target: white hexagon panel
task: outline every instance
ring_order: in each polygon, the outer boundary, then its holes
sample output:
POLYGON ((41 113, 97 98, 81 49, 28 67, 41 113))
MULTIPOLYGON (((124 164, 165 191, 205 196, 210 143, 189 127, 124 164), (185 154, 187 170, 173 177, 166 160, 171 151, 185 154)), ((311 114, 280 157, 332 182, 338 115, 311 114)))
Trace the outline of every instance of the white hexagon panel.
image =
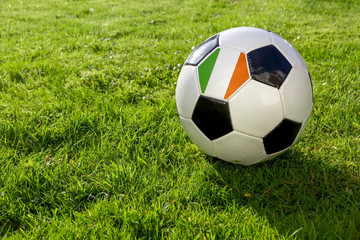
POLYGON ((192 115, 196 102, 200 95, 198 84, 198 77, 197 68, 193 66, 189 65, 185 65, 181 70, 179 77, 179 81, 177 82, 176 93, 176 97, 177 109, 180 116, 190 119, 192 115))
MULTIPOLYGON (((225 99, 229 98, 231 94, 236 91, 235 89, 241 86, 241 84, 249 79, 249 77, 245 54, 239 50, 230 48, 217 48, 218 55, 207 84, 207 86, 203 94, 206 96, 218 99, 225 99), (237 83, 237 86, 232 86, 237 83)), ((208 67, 206 62, 199 64, 199 74, 207 71, 202 70, 203 66, 208 67)), ((202 79, 202 75, 199 75, 202 79)))
POLYGON ((297 136, 294 142, 296 142, 300 137, 305 129, 305 127, 306 127, 309 120, 310 120, 311 112, 311 110, 308 114, 308 115, 302 124, 298 134, 297 135, 297 136))
POLYGON ((278 89, 250 79, 229 101, 229 105, 233 128, 239 132, 258 137, 263 137, 266 135, 272 130, 282 121, 283 117, 282 103, 278 89))
POLYGON ((285 118, 301 123, 306 120, 307 117, 312 108, 313 100, 311 81, 308 73, 302 70, 296 68, 292 68, 286 80, 280 88, 280 93, 282 97, 284 108, 284 112, 285 118), (301 101, 298 100, 301 99, 301 101))
POLYGON ((272 44, 270 35, 268 31, 256 28, 248 27, 242 27, 240 28, 234 28, 221 32, 219 40, 219 46, 238 48, 237 49, 247 52, 251 51, 257 48, 272 44))
POLYGON ((266 154, 263 143, 261 138, 252 137, 235 131, 230 133, 213 141, 213 145, 215 153, 215 156, 221 159, 237 164, 249 165, 266 157, 266 154), (239 149, 246 149, 246 151, 239 151, 239 149), (241 159, 241 162, 238 161, 241 159))

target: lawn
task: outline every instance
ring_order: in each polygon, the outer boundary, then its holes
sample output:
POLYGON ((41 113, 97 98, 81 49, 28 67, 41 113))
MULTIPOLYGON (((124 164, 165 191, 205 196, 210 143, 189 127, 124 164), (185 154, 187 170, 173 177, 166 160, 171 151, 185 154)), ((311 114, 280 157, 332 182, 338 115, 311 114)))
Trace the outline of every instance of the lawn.
POLYGON ((268 1, 252 0, 172 0, 96 0, 92 1, 78 0, 1 0, 0 5, 0 238, 11 239, 205 239, 360 239, 360 1, 333 0, 272 0, 268 1), (248 167, 239 166, 213 159, 202 152, 192 143, 181 126, 176 109, 175 98, 176 81, 181 67, 193 48, 215 33, 237 26, 252 26, 269 30, 279 34, 293 44, 305 59, 312 77, 314 100, 312 116, 300 140, 284 154, 271 161, 248 167))

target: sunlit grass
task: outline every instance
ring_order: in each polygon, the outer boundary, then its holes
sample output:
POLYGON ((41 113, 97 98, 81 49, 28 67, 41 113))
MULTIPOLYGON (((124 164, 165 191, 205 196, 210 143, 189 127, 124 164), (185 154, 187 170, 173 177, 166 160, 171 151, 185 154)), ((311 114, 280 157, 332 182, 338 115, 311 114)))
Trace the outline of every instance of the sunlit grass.
POLYGON ((360 149, 360 65, 360 6, 358 1, 203 1, 51 1, 38 0, 34 1, 0 1, 0 237, 17 239, 71 239, 75 238, 152 239, 170 238, 179 239, 290 239, 294 238, 355 239, 360 238, 360 149), (267 29, 280 34, 297 48, 307 62, 312 77, 315 101, 311 119, 301 139, 288 151, 275 160, 250 167, 241 167, 212 159, 204 154, 192 143, 183 130, 178 119, 174 98, 176 82, 181 66, 194 47, 215 33, 236 26, 252 26, 267 29))

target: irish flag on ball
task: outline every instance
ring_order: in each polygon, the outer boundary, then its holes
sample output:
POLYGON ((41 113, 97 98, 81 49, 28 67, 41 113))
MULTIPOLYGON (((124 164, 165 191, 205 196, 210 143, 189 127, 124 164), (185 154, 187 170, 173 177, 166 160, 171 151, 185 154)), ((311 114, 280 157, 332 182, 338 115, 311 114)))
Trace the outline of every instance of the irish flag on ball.
POLYGON ((224 99, 228 99, 237 89, 249 79, 249 73, 246 58, 244 53, 238 50, 229 48, 218 48, 213 52, 198 66, 199 80, 201 88, 202 93, 210 94, 214 94, 218 92, 224 92, 223 97, 224 99), (225 80, 221 81, 216 80, 220 78, 225 80), (207 88, 208 84, 210 86, 207 88))

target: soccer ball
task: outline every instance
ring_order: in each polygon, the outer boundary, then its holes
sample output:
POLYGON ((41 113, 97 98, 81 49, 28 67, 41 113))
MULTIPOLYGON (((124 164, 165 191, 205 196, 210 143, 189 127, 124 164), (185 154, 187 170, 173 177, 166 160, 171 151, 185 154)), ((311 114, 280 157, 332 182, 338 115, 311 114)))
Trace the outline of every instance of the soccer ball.
POLYGON ((302 57, 293 46, 277 34, 261 29, 246 27, 239 27, 226 30, 211 37, 195 48, 184 64, 179 75, 176 90, 176 103, 181 123, 191 140, 208 155, 236 164, 249 165, 268 160, 280 155, 296 142, 304 130, 311 113, 313 102, 312 86, 308 69, 302 57))

